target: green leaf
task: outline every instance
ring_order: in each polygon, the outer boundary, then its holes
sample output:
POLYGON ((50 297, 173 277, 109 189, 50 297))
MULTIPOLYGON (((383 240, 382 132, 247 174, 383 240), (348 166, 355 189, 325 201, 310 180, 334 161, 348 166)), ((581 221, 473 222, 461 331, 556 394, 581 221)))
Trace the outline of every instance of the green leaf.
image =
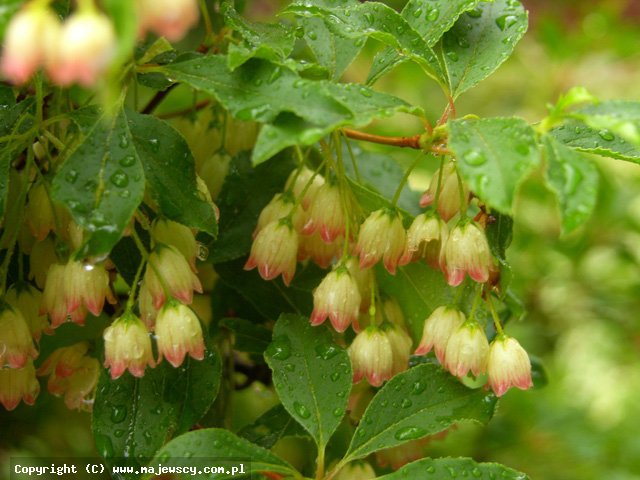
POLYGON ((532 169, 539 165, 540 159, 534 131, 524 120, 516 118, 488 118, 476 120, 463 119, 450 122, 449 148, 455 153, 460 174, 477 196, 488 205, 502 213, 510 214, 517 188, 532 169))
POLYGON ((611 136, 606 134, 606 130, 609 130, 640 147, 640 102, 635 101, 615 100, 611 100, 586 106, 579 110, 577 116, 584 122, 603 133, 606 138, 611 136))
POLYGON ((615 130, 615 126, 625 125, 622 123, 611 123, 611 129, 605 128, 594 128, 576 120, 571 120, 562 125, 556 127, 549 131, 550 134, 563 144, 582 152, 595 154, 611 158, 629 161, 636 163, 640 163, 640 145, 636 145, 622 136, 619 132, 615 130))
POLYGON ((76 223, 90 233, 81 250, 82 255, 100 257, 106 255, 118 241, 131 219, 144 194, 144 174, 138 149, 134 145, 132 132, 124 111, 120 111, 113 119, 102 115, 88 115, 84 118, 90 123, 81 125, 83 135, 78 145, 65 161, 53 180, 52 193, 54 198, 68 207, 76 223))
POLYGON ((3 0, 2 5, 0 5, 0 41, 1 43, 4 37, 5 31, 12 17, 18 10, 24 2, 24 0, 3 0))
MULTIPOLYGON (((292 466, 267 450, 239 437, 227 430, 213 428, 193 431, 177 437, 162 448, 157 454, 151 465, 159 463, 166 467, 184 465, 184 459, 188 457, 203 459, 234 459, 250 461, 250 473, 256 475, 262 472, 271 472, 299 478, 299 475, 292 466)), ((222 479, 233 478, 230 474, 217 474, 215 479, 222 479)))
POLYGON ((244 352, 262 355, 268 346, 271 340, 271 331, 263 326, 247 320, 239 318, 224 318, 220 320, 220 325, 227 328, 233 332, 235 336, 234 349, 239 351, 244 352))
POLYGON ((120 457, 129 457, 135 462, 138 457, 152 457, 172 436, 188 430, 206 413, 216 396, 219 388, 221 372, 221 363, 218 353, 212 345, 208 344, 204 359, 199 362, 188 357, 180 368, 174 368, 165 361, 153 369, 147 369, 143 378, 136 378, 127 373, 116 380, 111 380, 106 370, 102 371, 97 388, 92 418, 92 426, 98 451, 107 461, 120 457))
POLYGON ((596 167, 586 156, 564 145, 552 137, 547 135, 544 139, 544 145, 548 164, 547 179, 549 185, 558 198, 561 216, 563 233, 569 233, 581 225, 591 216, 596 204, 599 176, 596 167))
POLYGON ((443 35, 441 47, 448 77, 449 92, 454 99, 490 75, 510 56, 518 42, 527 30, 528 22, 528 14, 518 0, 496 0, 492 2, 480 3, 476 8, 462 15, 451 29, 443 35))
POLYGON ((255 444, 267 449, 271 448, 281 439, 287 437, 308 437, 308 433, 302 427, 287 411, 280 403, 272 408, 261 416, 253 423, 242 428, 238 433, 239 436, 244 438, 255 444))
POLYGON ((454 477, 467 477, 482 480, 508 479, 515 480, 528 480, 528 476, 512 469, 496 463, 479 463, 469 458, 442 458, 436 459, 428 458, 424 458, 406 465, 395 472, 379 477, 379 480, 449 480, 454 477))
POLYGON ((512 279, 512 269, 506 258, 506 250, 512 241, 513 233, 513 220, 510 216, 502 214, 497 213, 491 215, 491 221, 487 223, 486 234, 489 245, 493 254, 497 258, 500 268, 500 294, 502 298, 507 293, 509 285, 512 279))
MULTIPOLYGON (((421 35, 429 47, 432 47, 455 22, 462 13, 473 8, 478 4, 478 0, 409 0, 400 14, 416 32, 421 35)), ((391 48, 387 48, 375 57, 367 81, 368 85, 373 83, 396 66, 408 60, 391 48)))
POLYGON ((293 3, 284 11, 308 18, 313 17, 321 17, 327 28, 336 35, 361 41, 368 37, 375 39, 397 50, 404 56, 420 65, 426 73, 440 83, 444 82, 445 74, 440 63, 433 50, 423 38, 409 24, 406 19, 390 7, 382 3, 376 2, 354 3, 347 6, 340 5, 329 8, 310 3, 293 3))
POLYGON ((466 387, 438 366, 431 364, 421 364, 396 376, 384 385, 371 401, 357 428, 345 459, 352 460, 364 457, 378 450, 391 447, 432 434, 437 433, 462 420, 470 420, 486 424, 493 415, 497 399, 494 395, 483 390, 473 390, 466 387))
POLYGON ((433 269, 423 262, 416 262, 399 268, 395 276, 390 274, 380 267, 376 271, 376 277, 383 292, 396 299, 401 306, 406 320, 411 329, 412 337, 416 339, 421 339, 425 319, 438 307, 449 304, 454 299, 454 289, 448 286, 442 272, 433 269))
POLYGON ((228 54, 228 69, 233 70, 252 58, 260 58, 275 62, 284 61, 294 48, 295 38, 291 29, 282 24, 252 23, 242 17, 234 8, 232 2, 223 2, 220 11, 224 15, 226 24, 242 37, 243 44, 230 44, 228 54))
POLYGON ((256 227, 259 214, 275 194, 283 190, 287 177, 296 165, 291 155, 285 152, 258 166, 252 168, 248 153, 243 153, 233 158, 221 192, 217 199, 217 203, 220 209, 220 233, 215 241, 209 246, 210 254, 207 260, 215 264, 236 259, 249 253, 252 242, 252 233, 256 227))
POLYGON ((150 191, 162 214, 170 219, 215 236, 218 231, 214 208, 198 190, 196 181, 195 160, 186 142, 180 133, 165 122, 153 116, 140 114, 131 110, 126 111, 133 143, 143 167, 150 191))
POLYGON ((274 386, 284 407, 311 435, 320 449, 324 448, 341 421, 345 413, 352 384, 352 370, 347 352, 333 342, 331 334, 326 327, 311 327, 308 318, 296 315, 281 315, 274 328, 273 341, 265 353, 265 358, 273 373, 274 386))

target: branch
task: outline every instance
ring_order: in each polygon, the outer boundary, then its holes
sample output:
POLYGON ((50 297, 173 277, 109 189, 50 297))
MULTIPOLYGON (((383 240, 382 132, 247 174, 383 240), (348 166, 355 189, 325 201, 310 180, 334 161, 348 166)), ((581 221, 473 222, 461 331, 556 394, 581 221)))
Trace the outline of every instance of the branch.
POLYGON ((409 137, 396 137, 380 136, 346 128, 342 130, 345 135, 350 138, 376 143, 406 148, 421 149, 419 142, 421 135, 417 134, 409 137))

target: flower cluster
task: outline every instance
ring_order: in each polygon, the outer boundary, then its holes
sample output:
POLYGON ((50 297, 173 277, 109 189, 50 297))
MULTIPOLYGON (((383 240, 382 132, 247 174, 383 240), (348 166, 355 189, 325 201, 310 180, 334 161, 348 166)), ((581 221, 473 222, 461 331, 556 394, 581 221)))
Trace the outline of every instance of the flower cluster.
MULTIPOLYGON (((68 86, 76 83, 85 86, 94 86, 108 69, 114 59, 118 47, 115 29, 110 18, 98 10, 91 1, 79 2, 79 7, 62 22, 54 12, 47 7, 45 2, 34 0, 25 5, 11 20, 6 31, 2 57, 0 61, 0 71, 5 79, 15 84, 23 84, 30 80, 37 70, 44 69, 52 82, 62 86, 68 86)), ((149 31, 173 41, 180 40, 198 20, 199 12, 196 0, 136 0, 135 5, 138 16, 138 27, 140 39, 149 31)))

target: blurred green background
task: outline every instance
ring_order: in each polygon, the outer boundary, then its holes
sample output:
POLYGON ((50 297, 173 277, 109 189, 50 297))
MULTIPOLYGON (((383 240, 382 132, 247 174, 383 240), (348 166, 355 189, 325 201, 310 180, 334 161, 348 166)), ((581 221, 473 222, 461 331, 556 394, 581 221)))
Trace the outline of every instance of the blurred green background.
MULTIPOLYGON (((496 416, 489 426, 462 425, 443 440, 430 442, 425 452, 431 456, 464 455, 480 461, 497 461, 529 474, 532 479, 565 480, 621 480, 640 479, 640 176, 640 166, 614 160, 596 158, 602 176, 597 209, 590 222, 569 236, 561 237, 554 197, 534 174, 522 187, 517 204, 514 240, 508 255, 514 271, 513 288, 525 304, 528 314, 522 322, 508 325, 507 332, 518 338, 528 351, 542 359, 548 371, 549 383, 545 388, 528 392, 512 391, 502 400, 496 416)), ((519 115, 534 123, 544 117, 547 105, 572 86, 581 85, 601 99, 623 98, 640 101, 640 0, 523 0, 531 15, 531 28, 510 59, 492 76, 458 100, 458 115, 504 116, 519 115)), ((88 456, 94 453, 88 414, 67 411, 60 400, 51 397, 43 390, 35 408, 21 406, 10 414, 0 410, 0 465, 12 454, 88 456)), ((405 64, 374 86, 424 107, 433 121, 439 117, 445 102, 437 87, 416 68, 405 64)), ((374 126, 376 132, 407 135, 420 131, 415 119, 400 117, 374 126)), ((345 76, 345 81, 364 81, 375 45, 370 43, 345 76)), ((411 178, 412 186, 422 189, 435 165, 426 165, 411 178)), ((269 2, 262 2, 265 12, 271 11, 269 2)))

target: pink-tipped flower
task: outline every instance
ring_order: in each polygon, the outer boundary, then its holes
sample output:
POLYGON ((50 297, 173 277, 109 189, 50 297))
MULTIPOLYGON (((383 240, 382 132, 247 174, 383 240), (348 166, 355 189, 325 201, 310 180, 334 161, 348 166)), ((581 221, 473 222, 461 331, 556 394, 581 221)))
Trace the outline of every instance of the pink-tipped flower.
POLYGON ((50 393, 56 396, 64 396, 64 401, 67 408, 88 411, 92 409, 95 391, 100 373, 100 365, 97 359, 87 356, 83 356, 71 375, 64 377, 57 376, 55 372, 51 374, 48 383, 48 389, 50 393))
POLYGON ((15 84, 22 84, 28 81, 31 77, 44 63, 48 45, 59 29, 59 22, 56 16, 39 2, 32 2, 29 6, 25 7, 12 18, 5 33, 3 54, 0 63, 0 70, 5 79, 15 84))
POLYGON ((14 368, 4 369, 0 368, 0 401, 6 410, 10 411, 16 408, 22 399, 26 405, 33 405, 40 390, 40 386, 38 382, 32 360, 30 360, 21 368, 14 368))
POLYGON ((154 243, 160 243, 173 246, 183 255, 188 262, 194 272, 196 272, 196 260, 198 248, 196 240, 192 231, 189 227, 173 221, 165 219, 157 219, 152 223, 151 234, 154 243))
POLYGON ((68 86, 74 83, 87 87, 94 86, 108 67, 115 53, 116 47, 115 31, 109 17, 91 9, 87 9, 83 11, 76 12, 66 19, 56 41, 52 45, 48 54, 47 71, 52 81, 62 86, 68 86))
POLYGON ((527 390, 533 386, 531 374, 531 364, 528 354, 515 338, 504 335, 499 335, 491 344, 489 350, 487 366, 488 380, 491 387, 498 397, 502 396, 512 387, 516 387, 523 390, 527 390))
POLYGON ((451 336, 465 321, 465 314, 456 309, 446 306, 440 306, 434 310, 426 320, 424 324, 422 338, 415 352, 416 355, 425 355, 433 348, 438 361, 443 365, 448 342, 451 336))
POLYGON ((476 321, 468 320, 451 334, 446 348, 444 365, 454 376, 463 377, 470 371, 476 376, 486 371, 487 359, 489 351, 489 345, 485 333, 479 324, 476 321))
POLYGON ((316 326, 324 322, 328 316, 335 330, 339 332, 344 332, 352 322, 357 321, 361 299, 356 282, 351 275, 346 267, 340 266, 325 277, 313 293, 314 307, 311 317, 311 325, 316 326))
POLYGON ((80 368, 88 350, 89 346, 87 342, 81 342, 54 350, 38 369, 38 375, 54 375, 58 378, 65 378, 71 375, 80 368))
POLYGON ((43 183, 40 183, 29 190, 28 202, 25 210, 26 222, 32 234, 39 241, 45 240, 50 231, 55 230, 55 220, 52 202, 43 183))
POLYGON ((446 222, 462 210, 466 208, 468 202, 469 194, 468 188, 463 183, 463 191, 461 196, 460 189, 460 184, 454 163, 450 163, 446 165, 442 171, 440 169, 435 172, 428 189, 422 196, 420 202, 421 207, 425 207, 432 204, 435 200, 439 181, 440 181, 440 192, 437 203, 437 211, 444 220, 446 222), (461 205, 461 199, 464 199, 464 205, 461 205))
POLYGON ((88 312, 95 316, 99 315, 102 310, 106 300, 113 304, 116 300, 111 291, 109 284, 109 277, 104 265, 86 265, 78 261, 70 260, 66 265, 56 264, 52 265, 48 272, 40 309, 40 314, 49 313, 52 328, 56 328, 70 318, 72 322, 83 325, 88 312))
POLYGON ((289 220, 272 221, 263 229, 259 233, 253 241, 249 258, 243 267, 246 271, 257 267, 260 275, 264 280, 271 280, 282 274, 284 284, 289 285, 295 273, 298 244, 298 236, 289 220))
POLYGON ((372 269, 361 269, 357 257, 349 257, 345 263, 345 265, 349 271, 352 277, 356 282, 361 299, 360 310, 362 312, 368 312, 371 302, 371 295, 374 279, 374 273, 372 269))
POLYGON ((48 272, 50 267, 56 263, 57 259, 54 242, 51 238, 47 238, 40 242, 36 242, 33 246, 29 258, 29 279, 34 279, 38 287, 42 289, 45 287, 48 272))
POLYGON ((149 333, 144 324, 132 312, 128 311, 122 316, 114 321, 103 333, 105 352, 104 368, 110 368, 111 379, 118 379, 127 369, 134 377, 143 377, 146 366, 155 367, 149 333))
POLYGON ((398 213, 388 209, 380 209, 370 214, 360 228, 356 249, 356 253, 360 256, 360 268, 369 268, 382 259, 385 267, 389 273, 395 274, 397 266, 402 265, 406 247, 406 233, 398 213))
POLYGON ((42 301, 42 293, 28 284, 22 283, 8 290, 4 300, 16 310, 20 311, 25 319, 32 337, 38 342, 43 331, 48 334, 53 332, 49 325, 47 316, 39 313, 39 307, 42 301))
POLYGON ((493 264, 490 248, 484 231, 474 222, 469 222, 455 227, 450 233, 445 248, 445 273, 448 284, 455 287, 461 284, 467 272, 475 282, 483 283, 488 281, 493 264))
POLYGON ((436 269, 440 269, 444 261, 444 249, 448 235, 448 228, 446 223, 440 218, 436 216, 424 214, 419 214, 414 220, 407 233, 407 249, 404 260, 405 262, 414 261, 420 258, 424 258, 431 267, 436 269))
POLYGON ((187 304, 192 302, 194 291, 202 294, 202 287, 198 278, 193 272, 184 256, 173 246, 158 244, 150 255, 143 281, 152 297, 154 309, 159 309, 166 301, 165 286, 172 296, 187 304))
POLYGON ((181 39, 185 36, 189 29, 195 25, 199 18, 199 10, 196 0, 138 0, 140 28, 141 36, 147 31, 151 31, 173 42, 181 39))
POLYGON ((303 236, 299 237, 299 245, 297 258, 299 262, 310 259, 322 268, 328 268, 334 260, 340 255, 342 248, 343 240, 340 238, 327 244, 320 236, 318 232, 308 236, 303 236))
POLYGON ((156 320, 155 331, 159 355, 158 363, 164 358, 176 368, 182 364, 187 353, 196 360, 202 360, 204 356, 204 345, 202 329, 199 320, 193 311, 184 304, 174 301, 168 301, 159 312, 156 320))
POLYGON ((21 312, 7 303, 2 302, 0 305, 0 370, 5 364, 14 369, 18 369, 24 367, 29 358, 35 358, 37 355, 28 325, 21 312))
POLYGON ((304 166, 301 169, 292 171, 285 185, 285 190, 291 190, 296 199, 298 198, 304 193, 301 203, 304 210, 308 210, 315 199, 320 188, 325 182, 323 177, 318 174, 314 175, 314 172, 304 166))
POLYGON ((392 345, 387 334, 377 327, 373 326, 369 327, 357 335, 348 349, 349 354, 354 371, 353 383, 357 383, 364 378, 373 386, 377 387, 381 386, 383 382, 389 379, 393 376, 394 364, 394 354, 392 345))
POLYGON ((337 185, 329 183, 324 183, 319 189, 308 211, 308 218, 302 230, 303 235, 310 235, 317 231, 319 232, 321 239, 328 243, 332 242, 339 237, 345 235, 345 219, 340 191, 337 185))
POLYGON ((262 210, 259 216, 257 225, 253 232, 254 239, 260 231, 273 221, 277 221, 290 215, 294 229, 298 232, 302 230, 304 223, 304 216, 301 206, 296 206, 294 198, 291 194, 276 194, 272 199, 262 210))

